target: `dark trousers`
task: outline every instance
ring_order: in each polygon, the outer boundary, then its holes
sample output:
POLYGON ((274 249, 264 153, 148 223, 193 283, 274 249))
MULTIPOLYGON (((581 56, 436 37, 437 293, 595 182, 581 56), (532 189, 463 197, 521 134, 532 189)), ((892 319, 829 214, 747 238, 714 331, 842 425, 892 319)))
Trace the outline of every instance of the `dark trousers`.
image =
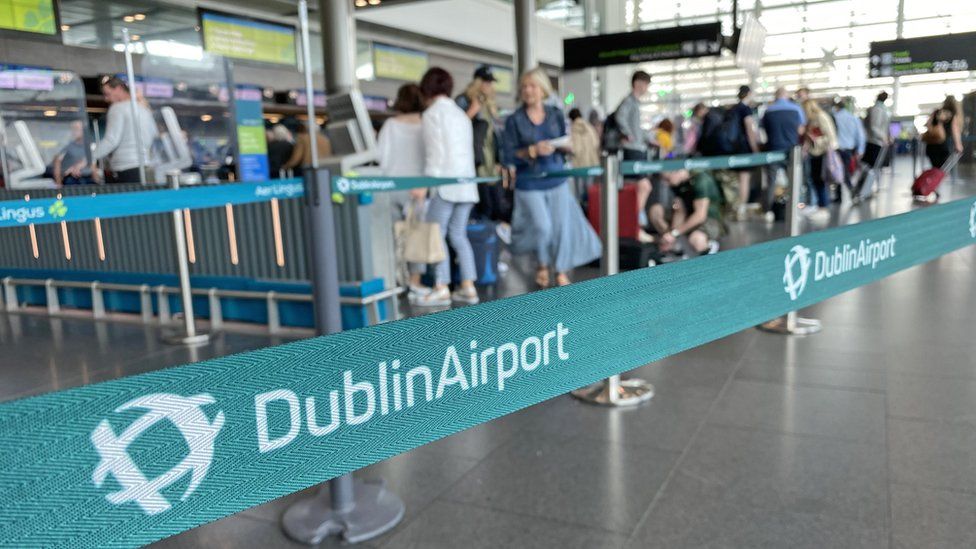
POLYGON ((810 155, 811 170, 810 175, 811 175, 813 191, 816 195, 819 207, 828 207, 830 204, 830 199, 826 183, 823 177, 824 160, 826 155, 816 156, 810 155))
POLYGON ((844 168, 844 181, 845 185, 849 190, 853 189, 852 175, 850 169, 851 160, 855 157, 856 153, 855 149, 839 149, 839 154, 842 160, 844 168))
POLYGON ((106 183, 111 184, 140 183, 140 176, 138 168, 133 168, 131 169, 118 171, 112 173, 111 177, 106 177, 106 183))
MULTIPOLYGON (((869 171, 875 168, 879 157, 883 150, 883 146, 867 142, 865 152, 862 158, 863 169, 860 176, 856 190, 858 195, 863 186, 869 171)), ((882 168, 879 164, 878 169, 882 168)))
POLYGON ((945 143, 941 144, 935 145, 926 145, 925 152, 933 168, 941 168, 946 162, 951 155, 949 146, 945 143))

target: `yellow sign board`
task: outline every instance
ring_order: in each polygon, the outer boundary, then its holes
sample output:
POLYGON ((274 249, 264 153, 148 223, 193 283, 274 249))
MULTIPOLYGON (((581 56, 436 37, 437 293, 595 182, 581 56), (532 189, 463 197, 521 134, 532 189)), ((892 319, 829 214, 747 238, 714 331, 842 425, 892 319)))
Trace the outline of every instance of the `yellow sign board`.
POLYGON ((0 29, 5 29, 49 35, 57 35, 57 26, 54 7, 54 0, 0 0, 0 29))
POLYGON ((373 43, 374 73, 375 77, 414 82, 419 82, 423 75, 427 71, 429 62, 428 55, 424 52, 373 43))
POLYGON ((205 49, 209 52, 232 58, 278 64, 297 65, 297 58, 294 27, 265 22, 207 11, 201 11, 201 29, 203 34, 205 49))

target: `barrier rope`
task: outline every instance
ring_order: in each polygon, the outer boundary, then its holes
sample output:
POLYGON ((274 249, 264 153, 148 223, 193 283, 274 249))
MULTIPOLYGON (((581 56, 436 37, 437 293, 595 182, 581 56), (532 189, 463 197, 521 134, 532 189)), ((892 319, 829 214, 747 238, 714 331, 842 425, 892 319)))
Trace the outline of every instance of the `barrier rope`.
POLYGON ((976 243, 976 202, 971 198, 885 218, 732 250, 699 259, 640 270, 431 315, 311 339, 0 404, 0 547, 130 547, 152 542, 331 479, 594 382, 711 341, 976 243))
MULTIPOLYGON (((0 201, 0 228, 152 214, 165 213, 180 209, 198 209, 223 206, 301 197, 304 193, 302 180, 296 178, 254 183, 242 183, 188 187, 176 189, 97 194, 48 198, 0 201)), ((785 161, 787 154, 779 152, 711 157, 699 157, 677 160, 622 162, 620 170, 623 175, 649 174, 682 169, 707 170, 757 166, 785 161)), ((396 191, 461 183, 489 183, 501 181, 500 177, 453 178, 412 177, 336 176, 332 178, 332 192, 343 195, 396 191)), ((520 180, 565 177, 593 177, 603 175, 602 167, 582 167, 520 176, 520 180)))

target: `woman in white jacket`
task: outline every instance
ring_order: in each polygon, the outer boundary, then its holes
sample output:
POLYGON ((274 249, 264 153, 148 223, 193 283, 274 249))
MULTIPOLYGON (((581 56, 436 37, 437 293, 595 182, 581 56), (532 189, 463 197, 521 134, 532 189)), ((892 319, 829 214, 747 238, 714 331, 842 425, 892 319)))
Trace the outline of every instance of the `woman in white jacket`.
MULTIPOLYGON (((431 177, 475 178, 472 126, 470 120, 451 98, 453 87, 452 77, 443 69, 435 67, 427 71, 420 82, 420 88, 428 104, 421 121, 425 154, 424 175, 431 177)), ((453 248, 459 262, 461 285, 452 295, 448 288, 450 280, 450 267, 447 258, 437 264, 435 271, 435 286, 428 294, 419 296, 415 303, 422 306, 449 306, 452 300, 472 304, 480 301, 473 282, 477 276, 473 250, 467 236, 467 224, 472 209, 479 199, 476 185, 471 182, 432 187, 430 191, 431 197, 427 212, 427 222, 440 224, 441 233, 453 248)))

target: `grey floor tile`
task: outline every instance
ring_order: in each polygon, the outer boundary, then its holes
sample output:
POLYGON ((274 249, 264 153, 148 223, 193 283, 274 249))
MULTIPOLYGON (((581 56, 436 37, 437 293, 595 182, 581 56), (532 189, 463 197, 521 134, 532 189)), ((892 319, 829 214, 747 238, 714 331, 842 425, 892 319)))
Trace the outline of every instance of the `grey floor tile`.
POLYGON ((923 548, 932 549, 954 549, 966 547, 976 547, 976 495, 965 494, 896 484, 891 487, 892 527, 892 548, 903 549, 923 548))
POLYGON ((435 503, 413 522, 394 535, 382 545, 382 549, 490 549, 503 548, 536 549, 611 549, 623 547, 626 539, 623 535, 591 529, 567 523, 457 503, 440 501, 435 503))
POLYGON ((888 412, 892 417, 917 418, 955 422, 962 422, 976 425, 976 380, 893 374, 888 376, 888 412))
POLYGON ((689 449, 677 471, 685 479, 676 488, 668 487, 673 492, 685 491, 681 496, 689 506, 694 500, 701 504, 711 501, 776 510, 827 516, 855 522, 869 529, 884 528, 887 514, 886 492, 887 486, 885 450, 883 445, 853 443, 817 438, 713 426, 707 426, 699 434, 693 446, 689 449))
POLYGON ((886 374, 882 371, 872 371, 830 368, 824 367, 799 367, 780 363, 756 361, 751 361, 743 364, 736 373, 736 379, 777 383, 794 386, 833 388, 879 392, 883 392, 887 389, 886 374))
POLYGON ((926 421, 893 419, 888 420, 889 440, 889 458, 893 482, 938 488, 976 492, 976 427, 968 424, 950 424, 926 421))
POLYGON ((653 384, 663 392, 689 388, 707 389, 712 395, 717 395, 728 380, 739 360, 730 356, 723 357, 724 344, 717 342, 706 346, 712 350, 709 355, 688 351, 649 364, 628 373, 625 377, 638 377, 653 384))
MULTIPOLYGON (((228 549, 240 547, 301 549, 310 546, 290 540, 282 531, 278 523, 240 515, 236 515, 205 525, 172 537, 147 546, 153 549, 190 549, 213 548, 228 549)), ((331 549, 348 546, 332 536, 316 547, 323 549, 331 549)), ((372 544, 365 543, 354 546, 358 549, 375 549, 372 544)))
POLYGON ((619 442, 640 444, 662 449, 680 452, 686 447, 697 428, 704 420, 716 394, 710 389, 700 387, 682 388, 672 388, 657 384, 655 395, 650 401, 640 406, 629 408, 607 408, 584 403, 568 395, 551 400, 531 408, 518 419, 526 430, 558 435, 576 435, 619 442))
POLYGON ((884 396, 879 394, 813 387, 792 386, 775 383, 735 380, 721 397, 710 415, 709 422, 715 424, 780 431, 786 433, 824 436, 858 442, 884 444, 885 410, 884 396))
POLYGON ((737 502, 730 503, 713 498, 711 491, 703 488, 697 479, 679 473, 672 481, 645 521, 632 536, 629 547, 633 549, 672 548, 687 548, 732 549, 765 547, 772 548, 813 549, 834 548, 887 548, 888 538, 883 527, 868 528, 859 523, 835 516, 754 507, 737 502))
POLYGON ((629 534, 663 482, 679 454, 640 445, 615 443, 588 438, 560 438, 527 432, 520 435, 493 453, 442 496, 442 499, 579 524, 585 526, 629 534))

